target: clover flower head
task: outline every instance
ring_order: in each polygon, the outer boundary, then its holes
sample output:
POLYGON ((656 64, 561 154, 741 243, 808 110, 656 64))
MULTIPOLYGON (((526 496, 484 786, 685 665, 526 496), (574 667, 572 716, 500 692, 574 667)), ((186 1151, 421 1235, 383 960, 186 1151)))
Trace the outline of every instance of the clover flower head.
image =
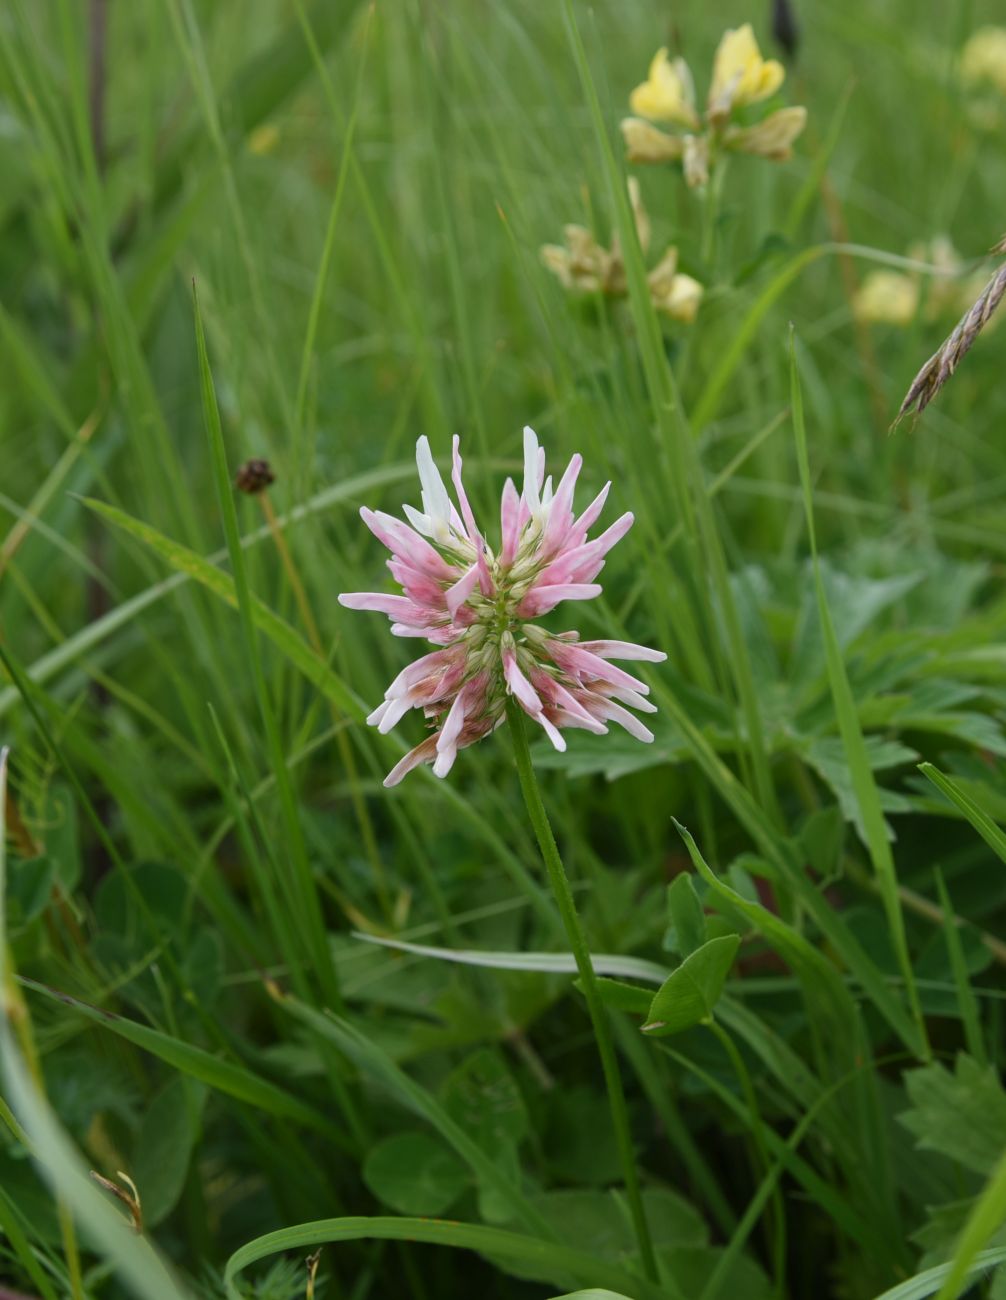
POLYGON ((654 736, 629 709, 653 713, 648 684, 610 663, 612 659, 662 661, 667 656, 646 647, 614 640, 581 641, 576 631, 553 633, 534 621, 566 601, 591 599, 602 592, 596 581, 609 550, 632 527, 633 515, 625 513, 592 541, 588 536, 605 503, 610 483, 578 517, 572 502, 583 459, 575 454, 557 485, 545 476, 545 456, 532 429, 524 429, 524 479, 521 493, 509 478, 502 491, 499 547, 491 550, 479 528, 463 485, 459 438, 454 437, 452 481, 457 498, 452 502, 424 436, 417 443, 417 461, 422 491, 422 511, 404 506, 408 524, 390 515, 362 508, 363 521, 392 554, 387 566, 404 594, 351 593, 338 596, 347 608, 381 612, 391 618, 393 635, 425 639, 438 648, 409 665, 396 677, 367 721, 386 734, 412 708, 422 709, 433 732, 400 761, 385 778, 385 786, 395 785, 413 768, 428 761, 439 778, 448 774, 459 750, 479 741, 503 722, 508 694, 545 732, 557 750, 565 750, 562 728, 582 728, 602 735, 613 721, 644 743, 654 736))
POLYGON ((686 182, 692 189, 706 185, 711 162, 721 150, 746 153, 775 160, 789 159, 793 142, 806 125, 806 110, 799 106, 781 109, 750 125, 734 121, 738 111, 769 98, 781 87, 786 71, 778 60, 763 60, 750 23, 725 32, 716 50, 704 119, 696 112, 694 88, 690 72, 683 59, 670 60, 666 49, 659 50, 650 65, 648 79, 633 90, 630 96, 631 115, 620 123, 629 162, 652 163, 682 161, 686 182), (653 123, 670 124, 685 128, 683 134, 662 130, 653 123))

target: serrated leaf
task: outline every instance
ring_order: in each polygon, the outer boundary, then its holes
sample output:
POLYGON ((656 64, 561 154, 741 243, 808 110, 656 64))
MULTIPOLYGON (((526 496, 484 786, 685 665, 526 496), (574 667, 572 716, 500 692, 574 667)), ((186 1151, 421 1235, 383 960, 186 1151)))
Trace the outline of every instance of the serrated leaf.
POLYGON ((1006 1144, 1006 1094, 993 1068, 981 1066, 964 1052, 958 1054, 953 1073, 941 1064, 933 1064, 908 1072, 905 1081, 912 1108, 902 1113, 898 1119, 915 1136, 918 1147, 939 1152, 981 1175, 990 1174, 1006 1144))
POLYGON ((650 1005, 647 1022, 642 1031, 655 1036, 664 1036, 679 1032, 701 1022, 709 1020, 720 995, 740 942, 740 936, 730 935, 709 940, 687 958, 669 977, 655 995, 650 1005))

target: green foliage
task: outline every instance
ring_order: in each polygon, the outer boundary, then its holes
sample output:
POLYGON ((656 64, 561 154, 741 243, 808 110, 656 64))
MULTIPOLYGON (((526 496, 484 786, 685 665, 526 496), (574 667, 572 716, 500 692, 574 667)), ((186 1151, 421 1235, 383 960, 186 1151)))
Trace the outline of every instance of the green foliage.
POLYGON ((703 191, 687 188, 679 166, 627 165, 618 126, 656 48, 687 58, 701 92, 722 30, 751 22, 765 58, 778 58, 766 6, 675 6, 672 34, 658 5, 217 0, 140 5, 11 0, 0 22, 0 705, 9 795, 0 808, 0 1277, 12 1294, 94 1300, 305 1296, 313 1251, 318 1299, 560 1296, 562 1300, 798 1300, 827 1291, 848 1300, 1006 1294, 1006 1105, 1002 1019, 1006 957, 1006 530, 1000 334, 993 318, 917 427, 886 436, 904 388, 976 291, 1006 206, 1002 91, 963 79, 966 41, 1003 17, 989 0, 962 6, 864 0, 799 8, 800 47, 773 99, 745 106, 743 119, 805 103, 809 121, 788 162, 732 154, 703 191), (660 1277, 648 1281, 577 965, 544 879, 504 735, 467 750, 446 782, 423 770, 386 792, 384 773, 424 732, 414 716, 383 737, 364 719, 417 647, 336 603, 338 591, 392 589, 381 555, 356 512, 417 502, 412 444, 424 432, 443 467, 460 432, 472 504, 494 545, 498 489, 520 470, 522 424, 537 428, 553 474, 582 452, 578 502, 613 484, 602 525, 631 509, 635 527, 607 558, 601 599, 558 610, 549 626, 659 646, 667 663, 638 665, 655 705, 654 742, 569 730, 564 754, 536 739, 533 765, 585 930, 626 1096, 629 1134, 660 1277), (619 293, 570 293, 539 256, 574 223, 622 255, 619 293), (909 326, 856 321, 855 292, 876 269, 907 275, 919 305, 909 326), (646 275, 669 244, 705 294, 691 326, 655 311, 646 275), (233 491, 237 467, 268 456, 277 480, 259 500, 233 491), (142 1236, 91 1168, 141 1200, 142 1236), (644 249, 624 182, 636 178, 652 224, 644 249), (945 232, 962 256, 950 275, 930 242, 945 232))
POLYGON ((899 1117, 915 1138, 920 1147, 940 1152, 970 1170, 983 1175, 990 1174, 1006 1144, 1006 1095, 993 1068, 981 1065, 961 1051, 957 1056, 953 1071, 938 1063, 909 1072, 905 1076, 907 1094, 912 1106, 899 1117))
POLYGON ((670 1035, 710 1020, 740 943, 739 935, 728 935, 710 939, 688 956, 663 984, 651 1001, 643 1031, 653 1037, 670 1035))

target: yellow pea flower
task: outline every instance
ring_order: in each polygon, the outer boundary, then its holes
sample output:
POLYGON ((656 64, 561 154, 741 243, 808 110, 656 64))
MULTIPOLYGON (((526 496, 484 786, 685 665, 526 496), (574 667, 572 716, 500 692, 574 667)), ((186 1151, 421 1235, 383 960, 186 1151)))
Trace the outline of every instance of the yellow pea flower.
POLYGON ((671 135, 653 126, 648 122, 636 117, 631 117, 621 120, 620 127, 626 147, 628 160, 632 162, 657 163, 677 160, 681 158, 684 148, 683 137, 671 135))
POLYGON ((666 48, 660 48, 651 62, 647 80, 634 88, 630 96, 630 106, 634 114, 657 122, 674 122, 687 126, 697 126, 695 107, 694 85, 687 65, 682 58, 670 59, 666 48))
POLYGON ((1002 94, 1006 96, 1006 28, 989 26, 976 30, 964 45, 960 58, 960 73, 963 80, 972 85, 990 84, 1002 94))
POLYGON ((803 130, 807 120, 807 109, 802 106, 793 106, 772 112, 760 122, 745 128, 729 127, 724 136, 724 143, 727 148, 760 156, 779 161, 785 161, 792 156, 792 143, 803 130))
POLYGON ((782 64, 775 60, 763 60, 750 23, 735 29, 728 29, 721 39, 714 58, 713 74, 708 101, 709 114, 714 120, 727 118, 733 108, 758 102, 772 96, 782 83, 786 74, 782 64))
POLYGON ((865 276, 853 299, 853 312, 860 321, 907 326, 915 318, 919 303, 919 286, 917 280, 903 273, 883 269, 872 271, 865 276))

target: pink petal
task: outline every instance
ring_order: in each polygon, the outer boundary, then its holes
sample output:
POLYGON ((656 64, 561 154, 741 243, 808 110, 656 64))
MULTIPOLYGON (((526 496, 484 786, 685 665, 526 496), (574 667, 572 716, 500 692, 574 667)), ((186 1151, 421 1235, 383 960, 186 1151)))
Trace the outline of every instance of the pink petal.
POLYGON ((453 576, 453 571, 434 548, 410 526, 392 516, 363 507, 360 512, 363 521, 379 540, 395 554, 435 578, 449 578, 453 576))
POLYGON ((462 480, 462 469, 463 463, 460 453, 460 437, 454 434, 452 448, 452 457, 453 461, 452 478, 455 487, 466 532, 469 539, 473 544, 480 535, 474 517, 462 480))
POLYGON ((645 743, 651 743, 654 739, 653 733, 630 712, 613 701, 602 696, 595 696, 590 704, 591 710, 597 716, 605 718, 617 723, 630 734, 645 743))
POLYGON ((573 675, 599 679, 616 687, 649 694, 648 685, 607 661, 576 644, 571 645, 558 642, 550 642, 548 651, 558 665, 573 675))
POLYGON ((549 719, 542 712, 535 716, 535 721, 539 722, 545 731, 554 747, 558 752, 565 752, 567 747, 564 739, 561 735, 559 731, 549 719))
POLYGON ((602 658, 610 658, 626 660, 644 660, 652 662, 663 662, 667 658, 666 653, 638 644, 615 640, 580 641, 580 647, 602 658))
POLYGON ((356 610, 380 612, 394 618, 405 618, 418 612, 421 613, 411 600, 404 596, 380 593, 362 593, 341 593, 338 597, 339 603, 345 607, 356 610))
POLYGON ((567 541, 575 545, 579 545, 583 543, 590 528, 599 516, 603 508, 611 486, 610 480, 602 489, 598 495, 571 527, 567 541))
POLYGON ((564 600, 584 600, 593 598, 601 594, 602 590, 600 585, 593 583, 583 584, 568 583, 555 585, 536 586, 527 593, 517 610, 518 616, 524 618, 532 618, 547 613, 564 600))
POLYGON ((582 457, 577 453, 572 458, 556 489, 542 541, 541 552, 543 558, 548 559, 560 549, 573 523, 572 504, 576 481, 582 466, 582 457))
POLYGON ((464 727, 465 713, 464 692, 459 692, 454 700, 436 741, 437 758, 434 763, 434 774, 442 778, 448 774, 456 758, 458 747, 457 743, 464 727))
POLYGON ((502 494, 501 505, 501 537, 502 541, 500 557, 502 565, 509 566, 513 561, 517 552, 521 523, 521 501, 512 479, 507 477, 502 494))
POLYGON ((435 754, 435 737, 428 737, 400 760, 385 778, 383 783, 385 787, 389 788, 399 783, 407 773, 423 763, 432 761, 435 754))
POLYGON ((472 565, 463 575, 446 593, 446 605, 453 619, 456 615, 459 607, 465 603, 477 584, 479 576, 477 565, 472 565))
POLYGON ((532 686, 517 664, 513 650, 507 649, 503 653, 504 676, 511 693, 532 717, 536 717, 541 713, 542 707, 541 701, 532 686))
POLYGON ((459 449, 460 441, 458 434, 453 437, 453 462, 452 479, 457 493, 467 535, 475 550, 479 585, 483 595, 490 597, 494 591, 485 558, 483 539, 477 527, 473 513, 462 483, 462 460, 459 449))

